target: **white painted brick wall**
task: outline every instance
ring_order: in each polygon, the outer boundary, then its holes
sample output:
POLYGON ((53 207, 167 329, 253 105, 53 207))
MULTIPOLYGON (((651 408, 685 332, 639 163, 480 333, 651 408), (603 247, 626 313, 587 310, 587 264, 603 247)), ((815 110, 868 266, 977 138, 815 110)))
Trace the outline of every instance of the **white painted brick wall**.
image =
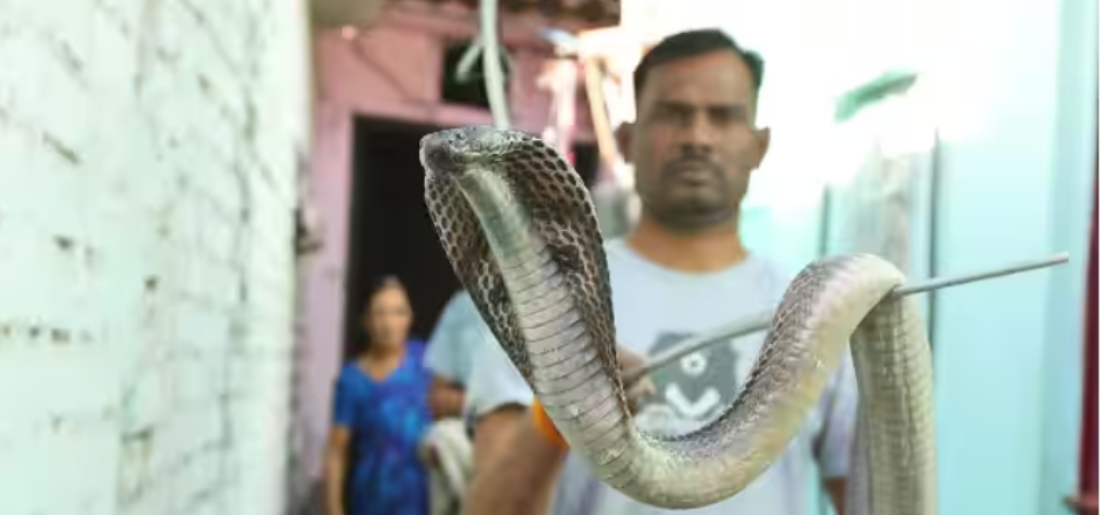
POLYGON ((309 133, 309 73, 305 0, 0 0, 0 515, 134 515, 283 514, 290 401, 294 281, 293 226, 300 163, 309 133))

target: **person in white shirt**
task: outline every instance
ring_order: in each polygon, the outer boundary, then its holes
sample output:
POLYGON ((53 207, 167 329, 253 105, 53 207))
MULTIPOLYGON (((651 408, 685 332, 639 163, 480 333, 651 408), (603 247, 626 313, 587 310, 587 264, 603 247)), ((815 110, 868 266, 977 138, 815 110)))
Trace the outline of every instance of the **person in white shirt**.
POLYGON ((421 444, 421 456, 429 472, 430 507, 432 515, 450 515, 459 513, 472 471, 472 449, 467 426, 462 418, 466 387, 470 380, 471 356, 490 332, 482 320, 468 293, 460 289, 448 301, 431 336, 424 358, 424 366, 432 373, 433 379, 428 395, 428 404, 435 421, 421 444))
MULTIPOLYGON (((755 125, 756 102, 763 74, 763 61, 718 30, 695 30, 672 35, 647 52, 634 74, 637 121, 619 130, 620 147, 635 167, 637 192, 643 207, 637 226, 624 238, 605 243, 619 346, 641 356, 652 356, 682 339, 736 319, 776 307, 790 279, 772 263, 744 248, 738 229, 739 208, 752 175, 768 150, 769 130, 755 125)), ((465 407, 475 421, 475 472, 466 507, 467 515, 504 515, 552 512, 556 515, 636 515, 673 513, 637 502, 595 480, 583 461, 541 434, 527 411, 533 400, 531 390, 494 339, 484 341, 471 361, 473 367, 465 407)), ((843 493, 859 400, 849 359, 832 380, 801 433, 771 467, 741 493, 715 505, 687 511, 694 514, 809 515, 819 509, 810 496, 816 463, 837 513, 843 513, 843 493)), ((755 361, 764 337, 757 334, 717 343, 651 374, 654 391, 638 408, 636 421, 642 429, 679 434, 711 421, 731 403, 755 361)))
POLYGON ((479 342, 491 333, 482 321, 468 293, 464 289, 454 293, 444 308, 429 341, 425 357, 425 365, 433 374, 433 383, 429 393, 429 405, 436 419, 461 416, 465 397, 465 390, 470 379, 471 367, 471 356, 479 346, 479 342))

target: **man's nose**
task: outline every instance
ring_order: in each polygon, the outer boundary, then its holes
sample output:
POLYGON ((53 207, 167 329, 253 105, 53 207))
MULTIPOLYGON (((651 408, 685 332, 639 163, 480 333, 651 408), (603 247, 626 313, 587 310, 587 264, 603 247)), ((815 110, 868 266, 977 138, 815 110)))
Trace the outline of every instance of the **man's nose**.
POLYGON ((701 112, 690 118, 681 131, 681 139, 680 144, 682 152, 686 155, 701 154, 709 154, 712 150, 715 143, 716 134, 712 125, 707 118, 701 112))

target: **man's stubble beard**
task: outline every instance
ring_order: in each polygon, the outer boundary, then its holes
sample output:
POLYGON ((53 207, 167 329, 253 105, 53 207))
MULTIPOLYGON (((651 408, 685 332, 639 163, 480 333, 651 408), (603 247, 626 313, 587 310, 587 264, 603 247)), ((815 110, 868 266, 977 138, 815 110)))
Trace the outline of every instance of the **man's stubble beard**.
POLYGON ((647 201, 646 196, 642 196, 642 213, 672 234, 689 235, 705 233, 712 229, 728 224, 736 227, 740 212, 740 205, 747 191, 747 183, 740 187, 733 201, 729 205, 716 200, 713 205, 706 205, 702 202, 711 203, 707 200, 692 198, 663 202, 659 199, 652 199, 654 202, 647 201))
POLYGON ((689 235, 705 233, 709 230, 723 225, 735 223, 738 214, 736 209, 732 209, 727 206, 715 209, 686 208, 682 206, 643 206, 643 212, 669 232, 682 235, 689 235))

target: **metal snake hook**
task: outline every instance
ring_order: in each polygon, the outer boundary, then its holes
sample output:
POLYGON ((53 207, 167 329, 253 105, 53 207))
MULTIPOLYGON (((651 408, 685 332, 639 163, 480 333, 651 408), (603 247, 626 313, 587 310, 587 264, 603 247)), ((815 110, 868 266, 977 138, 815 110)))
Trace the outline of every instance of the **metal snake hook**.
MULTIPOLYGON (((649 373, 689 354, 716 344, 741 336, 767 330, 772 320, 774 312, 769 310, 749 317, 739 319, 716 328, 703 334, 686 339, 681 343, 655 356, 647 362, 643 368, 624 375, 623 380, 625 385, 630 386, 649 373)), ((1060 253, 1041 259, 1031 260, 983 272, 927 279, 911 285, 899 288, 891 295, 899 297, 929 292, 934 290, 971 283, 1064 264, 1070 260, 1067 253, 1060 253)))

